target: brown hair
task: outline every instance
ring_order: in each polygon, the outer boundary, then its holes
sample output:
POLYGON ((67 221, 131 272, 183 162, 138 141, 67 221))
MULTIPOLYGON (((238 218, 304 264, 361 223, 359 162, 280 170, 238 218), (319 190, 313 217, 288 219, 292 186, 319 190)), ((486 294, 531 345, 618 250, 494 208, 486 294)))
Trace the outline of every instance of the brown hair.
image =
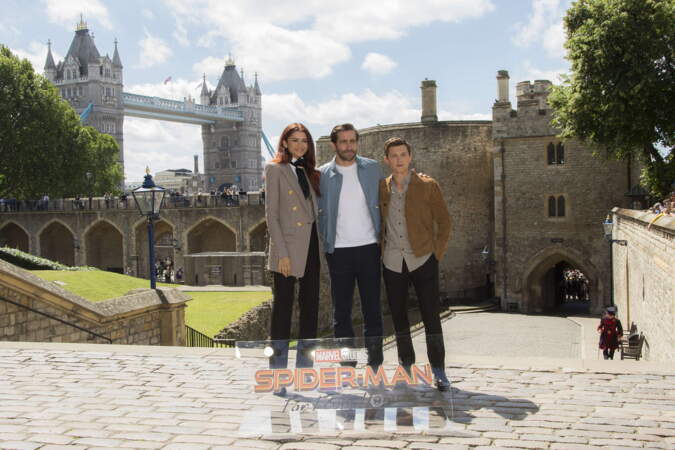
POLYGON ((333 144, 337 143, 338 133, 345 131, 354 131, 356 135, 357 142, 359 138, 359 134, 353 124, 349 123, 344 124, 338 125, 333 128, 330 134, 330 139, 333 144))
POLYGON ((385 142, 384 147, 384 152, 386 157, 388 157, 388 152, 390 148, 396 146, 400 146, 402 145, 406 147, 409 154, 410 156, 411 152, 411 147, 410 145, 405 139, 397 137, 392 137, 385 142))
POLYGON ((292 156, 286 147, 282 143, 289 138, 295 132, 301 132, 305 133, 308 143, 307 151, 304 156, 305 163, 305 168, 311 185, 317 195, 320 196, 320 172, 316 170, 316 162, 314 141, 308 129, 302 123, 292 123, 286 127, 280 136, 275 157, 270 162, 284 164, 289 164, 292 160, 292 156))

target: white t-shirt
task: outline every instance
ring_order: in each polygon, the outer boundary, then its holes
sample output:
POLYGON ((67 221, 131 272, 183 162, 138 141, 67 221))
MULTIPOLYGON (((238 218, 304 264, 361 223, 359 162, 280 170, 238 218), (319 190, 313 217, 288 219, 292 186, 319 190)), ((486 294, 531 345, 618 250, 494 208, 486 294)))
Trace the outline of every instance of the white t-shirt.
POLYGON ((339 201, 335 244, 336 248, 354 247, 366 245, 377 242, 377 238, 371 215, 369 211, 364 193, 358 178, 356 162, 349 166, 336 165, 337 170, 343 177, 339 201))

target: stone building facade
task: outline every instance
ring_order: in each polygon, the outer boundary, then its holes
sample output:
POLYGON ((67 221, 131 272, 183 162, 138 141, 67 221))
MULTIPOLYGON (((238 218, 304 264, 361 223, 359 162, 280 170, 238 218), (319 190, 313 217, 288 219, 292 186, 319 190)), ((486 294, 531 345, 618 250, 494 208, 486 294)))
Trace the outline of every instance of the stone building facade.
POLYGON ((202 137, 204 145, 204 168, 207 190, 219 190, 233 184, 245 191, 257 191, 262 185, 262 169, 263 161, 261 155, 262 126, 261 117, 261 93, 256 74, 254 84, 247 87, 244 81, 243 71, 239 74, 232 59, 228 58, 215 90, 207 90, 206 79, 204 75, 200 99, 203 105, 211 105, 227 107, 238 107, 244 117, 244 122, 225 122, 202 126, 202 137))
MULTIPOLYGON (((253 84, 246 86, 243 74, 238 72, 233 60, 228 58, 216 88, 209 92, 204 75, 200 99, 203 105, 217 106, 225 109, 235 109, 242 114, 244 120, 235 122, 216 120, 214 124, 202 125, 205 189, 210 192, 234 184, 246 191, 257 191, 262 185, 262 173, 261 140, 262 136, 261 113, 261 90, 256 76, 253 84)), ((125 112, 123 94, 123 67, 115 40, 112 59, 107 55, 101 56, 86 23, 81 19, 64 60, 55 64, 50 43, 43 74, 58 88, 62 98, 66 99, 79 115, 88 110, 83 122, 115 138, 120 147, 119 162, 124 173, 123 125, 125 112)))
POLYGON ((624 241, 626 245, 613 244, 613 280, 614 302, 617 306, 619 318, 627 329, 635 322, 638 332, 644 333, 645 341, 643 352, 645 359, 657 361, 675 361, 675 269, 675 217, 659 217, 649 212, 615 208, 613 212, 613 239, 624 241))
POLYGON ((142 289, 133 291, 122 297, 94 303, 88 301, 13 265, 0 260, 0 341, 16 341, 129 344, 142 345, 185 345, 185 328, 184 309, 189 297, 174 289, 161 289, 157 291, 142 289))
POLYGON ((84 123, 94 127, 101 132, 109 134, 116 140, 120 147, 119 162, 123 170, 124 164, 123 130, 124 116, 124 108, 122 99, 123 85, 123 67, 115 40, 112 60, 108 55, 101 56, 86 23, 82 19, 76 29, 75 35, 63 61, 54 62, 50 42, 44 69, 44 76, 57 87, 62 97, 80 114, 89 108, 88 116, 84 119, 84 123))
MULTIPOLYGON (((436 82, 424 79, 421 86, 422 110, 420 122, 378 126, 360 130, 359 154, 382 161, 384 141, 398 135, 412 144, 414 168, 431 176, 439 182, 453 220, 453 229, 447 253, 440 265, 441 289, 449 297, 476 298, 492 291, 500 298, 502 309, 534 313, 552 310, 560 305, 560 279, 564 269, 580 269, 588 278, 591 291, 589 311, 596 313, 609 303, 609 253, 602 234, 602 220, 614 206, 629 206, 630 199, 625 195, 638 180, 639 166, 625 162, 605 161, 593 156, 591 149, 574 140, 561 142, 550 123, 552 111, 547 102, 550 81, 520 82, 517 86, 517 108, 513 109, 509 99, 507 71, 499 71, 497 78, 498 97, 493 105, 493 121, 438 121, 436 111, 436 82)), ((321 137, 317 146, 320 162, 327 162, 334 154, 328 137, 321 137)))

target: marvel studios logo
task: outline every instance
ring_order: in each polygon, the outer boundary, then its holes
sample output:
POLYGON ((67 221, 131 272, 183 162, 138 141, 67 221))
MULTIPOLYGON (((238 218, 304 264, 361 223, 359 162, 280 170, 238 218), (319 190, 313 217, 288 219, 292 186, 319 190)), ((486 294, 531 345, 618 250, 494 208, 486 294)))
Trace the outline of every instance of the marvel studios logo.
POLYGON ((318 349, 314 351, 314 361, 318 363, 325 362, 335 362, 358 361, 362 361, 368 359, 364 349, 344 348, 342 349, 318 349))

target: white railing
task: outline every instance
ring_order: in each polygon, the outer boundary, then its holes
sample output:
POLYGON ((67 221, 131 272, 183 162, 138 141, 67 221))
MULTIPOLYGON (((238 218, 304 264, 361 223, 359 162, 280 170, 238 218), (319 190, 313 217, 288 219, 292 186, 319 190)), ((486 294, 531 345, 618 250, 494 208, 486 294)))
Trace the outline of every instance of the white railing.
POLYGON ((167 111, 189 115, 206 116, 219 119, 240 121, 243 120, 243 114, 238 109, 230 107, 221 107, 206 105, 202 105, 187 101, 180 101, 123 92, 123 101, 124 105, 130 107, 137 106, 152 110, 159 112, 165 112, 167 111))

